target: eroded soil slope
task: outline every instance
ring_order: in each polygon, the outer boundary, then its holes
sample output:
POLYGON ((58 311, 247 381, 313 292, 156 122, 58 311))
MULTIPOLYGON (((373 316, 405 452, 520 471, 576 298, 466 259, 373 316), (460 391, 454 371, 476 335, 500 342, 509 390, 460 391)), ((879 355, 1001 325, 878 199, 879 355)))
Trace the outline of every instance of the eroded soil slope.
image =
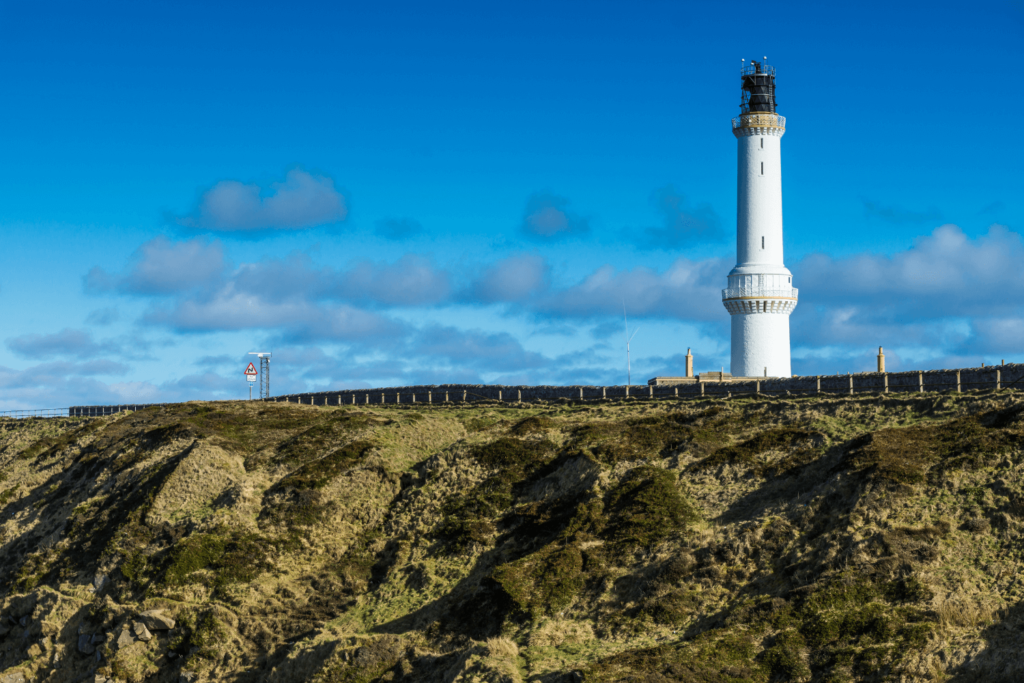
POLYGON ((1009 392, 965 395, 526 405, 324 407, 251 403, 191 403, 105 418, 0 421, 0 681, 494 681, 690 681, 695 682, 1024 680, 1021 529, 1024 512, 1024 401, 1009 392))

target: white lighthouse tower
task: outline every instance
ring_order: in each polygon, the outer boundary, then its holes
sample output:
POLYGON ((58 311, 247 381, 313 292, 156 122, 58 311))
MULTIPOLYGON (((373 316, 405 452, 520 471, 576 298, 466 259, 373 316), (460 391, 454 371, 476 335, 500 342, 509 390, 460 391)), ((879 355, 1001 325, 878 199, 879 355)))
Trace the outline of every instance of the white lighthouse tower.
POLYGON ((723 290, 723 302, 731 317, 731 372, 734 377, 791 377, 789 317, 796 306, 798 290, 792 286, 792 273, 784 266, 780 142, 785 130, 785 118, 776 113, 775 86, 775 68, 754 61, 741 69, 741 115, 731 121, 738 145, 737 266, 728 274, 728 287, 723 290))

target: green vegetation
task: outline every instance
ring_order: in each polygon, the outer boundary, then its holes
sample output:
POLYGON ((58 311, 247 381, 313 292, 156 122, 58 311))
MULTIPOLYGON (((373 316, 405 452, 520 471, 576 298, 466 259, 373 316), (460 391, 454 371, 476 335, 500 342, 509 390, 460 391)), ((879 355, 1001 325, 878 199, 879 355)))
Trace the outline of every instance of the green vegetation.
POLYGON ((435 536, 445 540, 449 547, 458 550, 465 550, 473 544, 482 543, 495 532, 494 519, 504 513, 512 506, 514 489, 536 474, 555 457, 555 445, 549 441, 529 441, 506 437, 501 437, 490 443, 475 447, 470 454, 474 459, 491 471, 489 476, 465 494, 451 497, 442 507, 443 519, 435 531, 435 536))
POLYGON ((1015 393, 989 392, 960 395, 570 402, 542 404, 319 406, 254 402, 181 404, 103 418, 0 422, 0 671, 17 670, 33 681, 52 676, 48 652, 63 651, 70 672, 97 665, 79 646, 79 635, 105 635, 99 674, 125 681, 174 679, 180 670, 197 671, 204 680, 276 680, 362 683, 468 681, 538 682, 561 680, 738 683, 952 680, 1015 670, 1024 566, 1024 403, 1015 393), (178 623, 146 640, 140 614, 154 608, 178 623))
POLYGON ((583 560, 581 550, 575 545, 562 546, 553 543, 538 552, 497 568, 493 574, 494 578, 510 596, 519 609, 529 612, 535 618, 546 613, 556 613, 567 607, 583 587, 583 560))
POLYGON ((217 586, 239 582, 248 583, 267 567, 265 556, 268 546, 273 547, 264 538, 251 534, 232 534, 225 530, 218 534, 195 534, 182 540, 171 550, 168 565, 163 579, 169 585, 180 585, 196 581, 195 573, 205 570, 212 580, 212 585, 217 586))
POLYGON ((685 530, 686 526, 699 518, 698 512, 680 494, 674 473, 666 470, 650 466, 641 466, 629 471, 618 485, 609 491, 605 503, 609 518, 606 536, 619 552, 626 552, 639 548, 647 548, 674 534, 685 530))

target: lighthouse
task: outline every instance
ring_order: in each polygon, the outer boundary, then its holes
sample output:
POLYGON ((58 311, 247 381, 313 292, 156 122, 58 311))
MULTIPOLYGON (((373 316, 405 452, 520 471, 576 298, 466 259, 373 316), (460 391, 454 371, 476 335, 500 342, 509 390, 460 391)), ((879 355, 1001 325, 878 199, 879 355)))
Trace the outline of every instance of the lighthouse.
POLYGON ((731 317, 731 372, 734 377, 791 377, 789 317, 796 306, 798 291, 793 285, 791 272, 784 266, 781 175, 781 139, 785 131, 785 118, 777 114, 775 92, 775 69, 762 62, 752 61, 741 69, 741 114, 732 120, 732 129, 738 143, 737 263, 728 276, 727 288, 723 290, 723 303, 731 317))

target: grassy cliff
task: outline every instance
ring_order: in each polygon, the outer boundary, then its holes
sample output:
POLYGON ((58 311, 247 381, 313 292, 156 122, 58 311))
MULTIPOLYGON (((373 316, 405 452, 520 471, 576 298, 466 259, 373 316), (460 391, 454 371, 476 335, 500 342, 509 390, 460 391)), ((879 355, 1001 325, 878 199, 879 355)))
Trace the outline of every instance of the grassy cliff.
POLYGON ((1024 400, 1006 392, 959 395, 639 402, 314 407, 294 404, 190 403, 104 418, 0 421, 0 681, 275 681, 362 682, 679 681, 708 683, 1024 680, 1021 529, 1024 512, 1024 400))

